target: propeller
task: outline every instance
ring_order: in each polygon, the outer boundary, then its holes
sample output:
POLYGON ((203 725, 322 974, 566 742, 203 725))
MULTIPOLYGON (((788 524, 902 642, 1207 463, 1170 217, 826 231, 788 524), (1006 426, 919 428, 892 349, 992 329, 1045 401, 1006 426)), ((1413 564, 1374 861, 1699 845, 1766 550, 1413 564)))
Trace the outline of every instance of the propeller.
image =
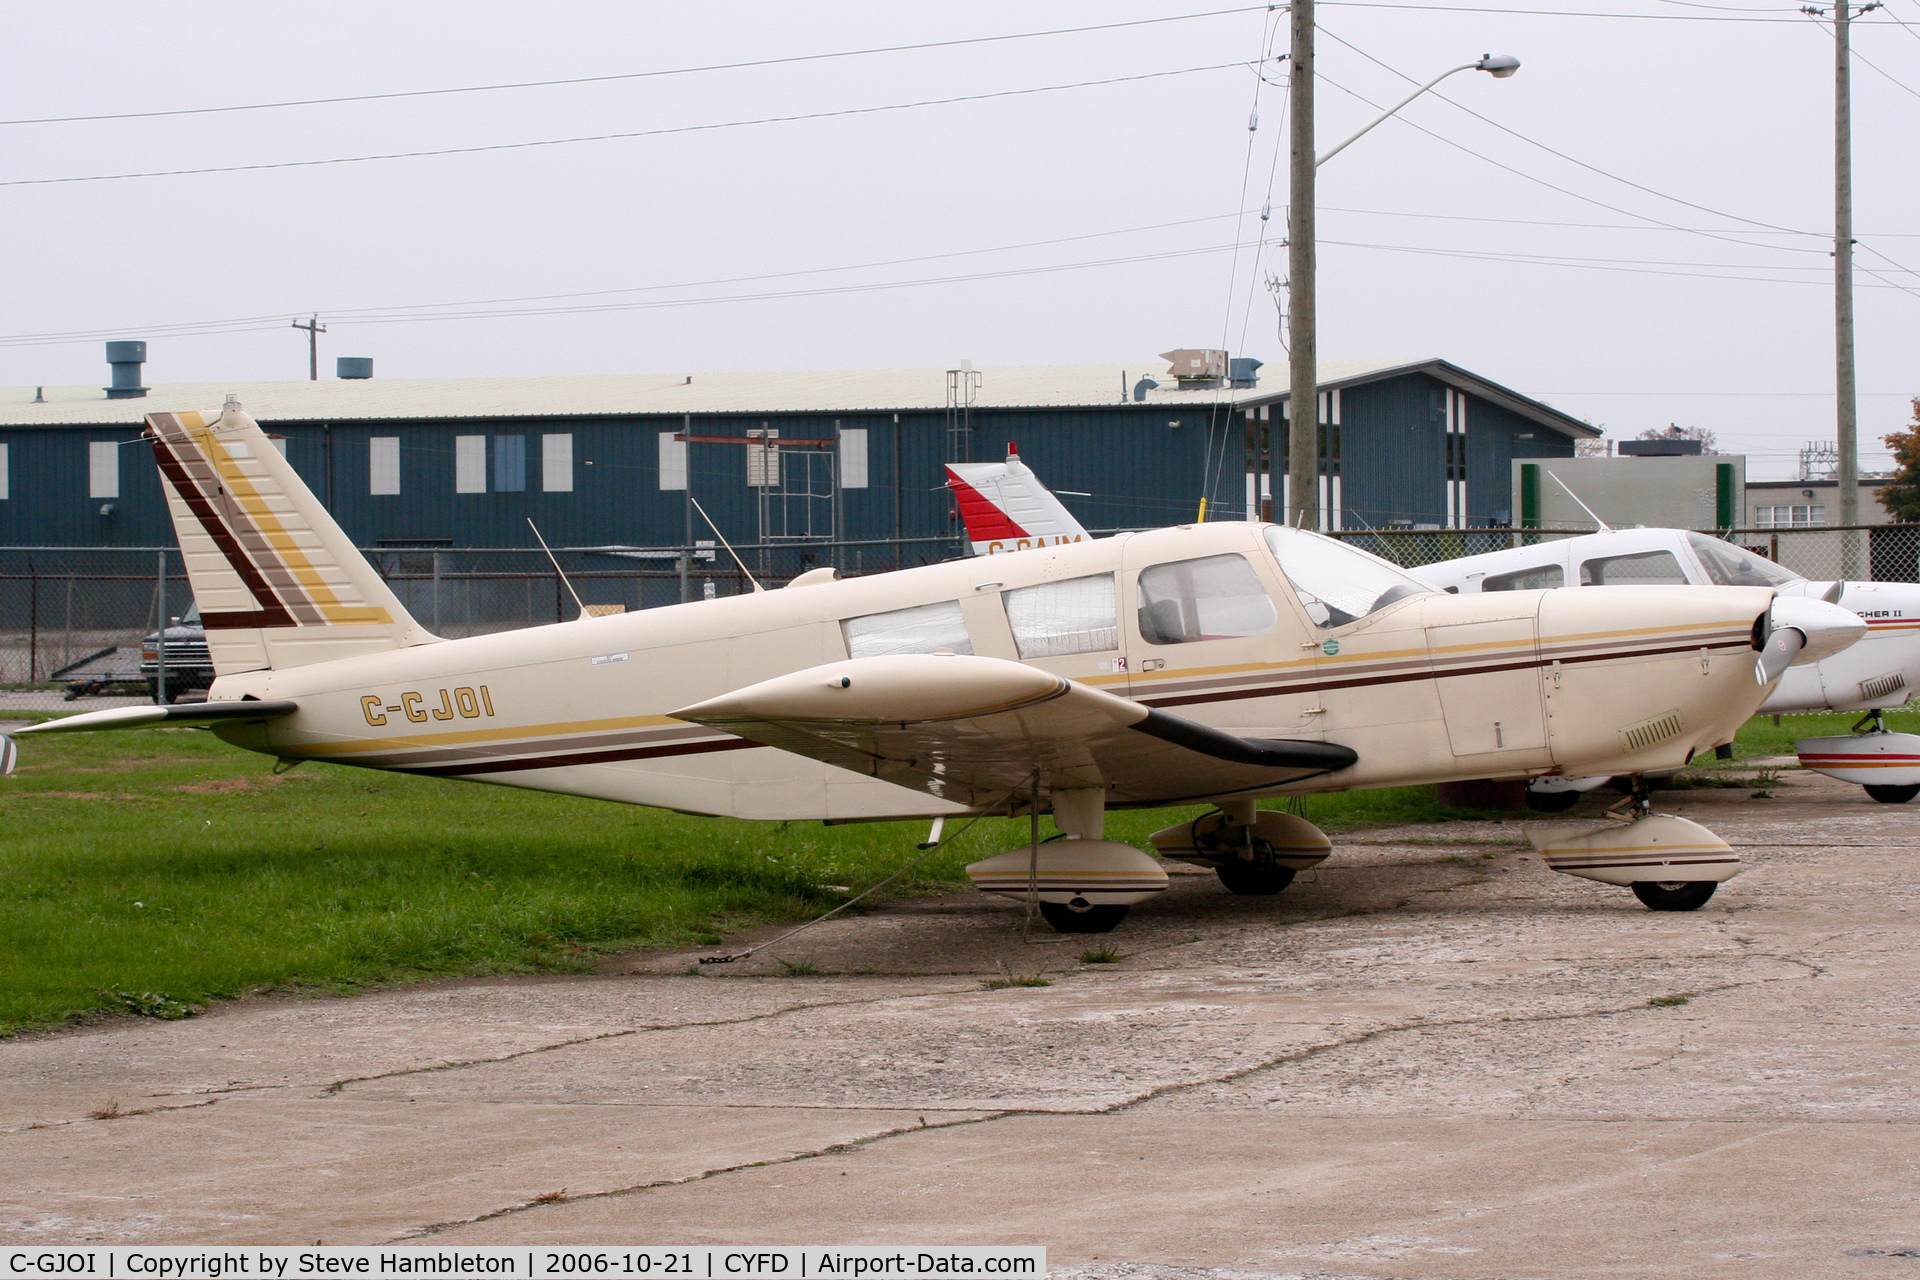
MULTIPOLYGON (((1866 623, 1853 612, 1821 598, 1776 596, 1763 622, 1763 637, 1755 667, 1756 682, 1763 687, 1779 679, 1790 666, 1817 662, 1842 651, 1866 635, 1866 623)), ((1836 582, 1825 594, 1838 595, 1846 584, 1836 582)))
POLYGON ((1756 661, 1755 676, 1757 684, 1766 686, 1779 679, 1792 664, 1806 645, 1806 637, 1797 629, 1789 627, 1773 627, 1756 661))

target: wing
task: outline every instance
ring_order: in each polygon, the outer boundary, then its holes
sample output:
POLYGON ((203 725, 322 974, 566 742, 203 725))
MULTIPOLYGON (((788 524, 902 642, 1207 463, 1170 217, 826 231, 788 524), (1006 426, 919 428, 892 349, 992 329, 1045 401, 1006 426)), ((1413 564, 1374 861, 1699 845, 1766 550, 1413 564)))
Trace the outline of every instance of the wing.
POLYGON ((1109 806, 1171 803, 1266 788, 1348 767, 1358 759, 1350 749, 1330 743, 1245 739, 1155 710, 1016 662, 978 656, 898 655, 836 662, 769 680, 672 713, 676 717, 972 807, 994 809, 1013 796, 1026 794, 1036 771, 1047 789, 1105 787, 1109 806))

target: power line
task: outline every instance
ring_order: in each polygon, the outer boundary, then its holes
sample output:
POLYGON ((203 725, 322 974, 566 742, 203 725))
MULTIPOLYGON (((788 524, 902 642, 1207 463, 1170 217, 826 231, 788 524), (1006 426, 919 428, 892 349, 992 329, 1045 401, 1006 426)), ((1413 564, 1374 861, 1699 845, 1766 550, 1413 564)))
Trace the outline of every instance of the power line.
POLYGON ((840 118, 1135 82, 1245 67, 1242 61, 1110 78, 883 105, 656 129, 527 141, 318 159, 66 177, 0 181, 0 187, 12 187, 262 171, 417 158, 497 152, 533 148, 684 134, 763 125, 840 118))
MULTIPOLYGON (((1584 169, 1656 197, 1668 200, 1702 212, 1772 231, 1809 235, 1815 234, 1764 222, 1715 209, 1662 192, 1588 163, 1518 132, 1436 91, 1433 96, 1509 135, 1584 169)), ((1410 83, 1420 83, 1409 76, 1333 33, 1321 28, 1329 37, 1394 75, 1410 83)), ((1799 252, 1821 252, 1817 250, 1794 250, 1784 246, 1757 246, 1799 252)))
POLYGON ((45 124, 111 121, 256 111, 301 107, 627 81, 732 70, 750 69, 892 53, 939 49, 1155 25, 1268 10, 1264 4, 1177 15, 1066 28, 955 39, 649 71, 472 86, 399 91, 245 104, 130 112, 0 120, 0 127, 45 124))
MULTIPOLYGON (((1651 216, 1638 213, 1574 191, 1502 162, 1463 144, 1418 124, 1402 115, 1394 116, 1395 121, 1518 177, 1585 203, 1671 230, 1684 232, 1747 247, 1770 247, 1712 232, 1683 227, 1651 216)), ((1378 104, 1316 70, 1316 77, 1378 111, 1378 104)))
POLYGON ((1387 0, 1316 0, 1316 3, 1330 6, 1370 8, 1409 11, 1508 15, 1689 22, 1800 23, 1799 17, 1787 18, 1710 17, 1703 15, 1656 14, 1502 8, 1468 6, 1392 3, 1387 0))

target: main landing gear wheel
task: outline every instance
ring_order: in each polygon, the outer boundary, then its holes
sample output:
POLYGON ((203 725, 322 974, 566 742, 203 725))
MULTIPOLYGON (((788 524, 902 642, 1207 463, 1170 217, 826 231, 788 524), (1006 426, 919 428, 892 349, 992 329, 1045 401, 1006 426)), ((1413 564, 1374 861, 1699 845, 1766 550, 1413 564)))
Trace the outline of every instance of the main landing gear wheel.
POLYGON ((1887 785, 1867 784, 1863 787, 1868 796, 1878 802, 1890 804, 1903 804, 1920 795, 1920 784, 1908 785, 1887 785))
POLYGON ((1638 881, 1631 885, 1632 892, 1648 909, 1655 911, 1693 911, 1704 905, 1710 900, 1718 886, 1718 882, 1710 881, 1676 882, 1654 882, 1638 881))
POLYGON ((1583 793, 1572 790, 1552 792, 1536 792, 1529 788, 1525 796, 1526 807, 1535 811, 1553 813, 1563 812, 1572 808, 1579 802, 1583 793))
POLYGON ((1093 934, 1110 932, 1124 920, 1129 910, 1128 905, 1102 905, 1087 903, 1083 898, 1066 903, 1040 902, 1038 906, 1040 913, 1047 923, 1058 932, 1070 934, 1093 934))
POLYGON ((1282 892, 1291 884, 1296 874, 1293 869, 1275 864, 1236 860, 1216 867, 1216 873, 1224 887, 1234 894, 1250 896, 1269 896, 1282 892))

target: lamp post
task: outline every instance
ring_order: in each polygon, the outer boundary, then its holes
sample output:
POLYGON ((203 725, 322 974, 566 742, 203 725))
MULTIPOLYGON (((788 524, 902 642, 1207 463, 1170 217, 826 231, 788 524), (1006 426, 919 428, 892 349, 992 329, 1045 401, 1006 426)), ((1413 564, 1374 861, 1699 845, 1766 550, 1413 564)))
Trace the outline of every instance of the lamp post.
POLYGON ((1314 17, 1312 0, 1295 0, 1291 8, 1289 270, 1288 298, 1290 366, 1287 522, 1297 527, 1320 527, 1315 233, 1316 168, 1453 74, 1467 70, 1482 70, 1497 78, 1509 78, 1520 68, 1519 60, 1509 55, 1490 55, 1450 69, 1425 84, 1324 153, 1314 154, 1313 103, 1314 17))

